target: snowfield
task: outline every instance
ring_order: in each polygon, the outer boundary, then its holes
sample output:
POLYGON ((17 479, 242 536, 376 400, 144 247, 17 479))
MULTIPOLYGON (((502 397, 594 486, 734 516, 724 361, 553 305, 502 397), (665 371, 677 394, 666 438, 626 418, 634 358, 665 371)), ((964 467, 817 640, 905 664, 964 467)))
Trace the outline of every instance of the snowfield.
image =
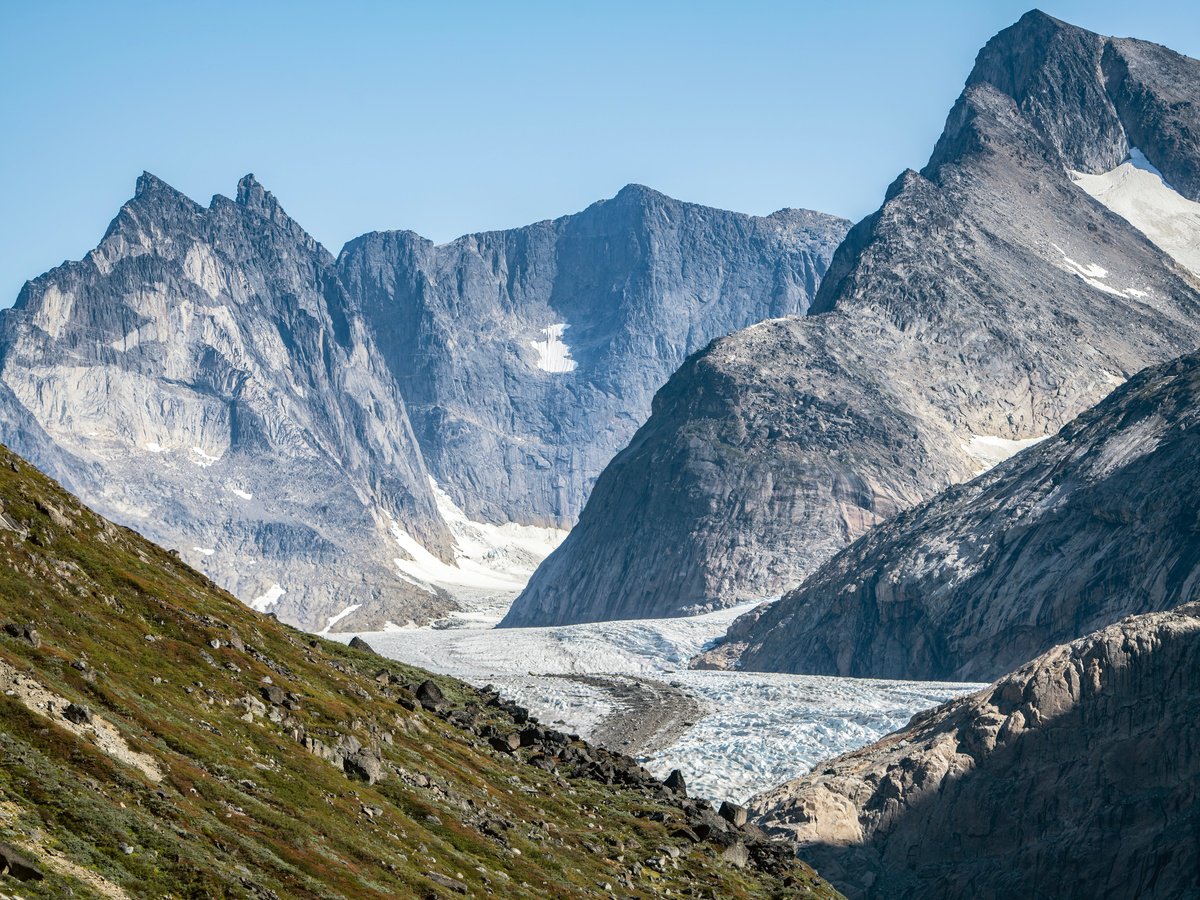
POLYGON ((563 335, 568 326, 564 323, 556 323, 540 330, 547 337, 542 341, 532 341, 531 344, 537 355, 536 366, 543 371, 558 374, 568 373, 577 369, 577 362, 571 358, 570 349, 563 340, 563 335))
POLYGON ((1141 151, 1135 148, 1130 150, 1130 159, 1111 171, 1095 175, 1071 173, 1072 180, 1096 200, 1140 230, 1149 240, 1194 274, 1200 274, 1200 204, 1185 198, 1163 179, 1162 174, 1149 162, 1141 151))
MULTIPOLYGON (((386 656, 481 685, 490 683, 525 706, 542 721, 589 738, 605 717, 616 712, 612 698, 601 688, 573 680, 579 675, 626 675, 663 681, 697 699, 707 712, 670 745, 642 759, 649 769, 663 778, 674 768, 682 769, 694 795, 745 802, 752 795, 804 773, 819 761, 865 744, 906 724, 914 713, 979 687, 970 685, 687 670, 688 660, 727 629, 734 618, 756 605, 751 603, 697 617, 597 623, 545 628, 496 629, 490 626, 504 614, 504 609, 481 611, 467 627, 396 628, 360 635, 376 650, 386 656)), ((352 634, 330 635, 348 642, 352 634)))
POLYGON ((397 573, 405 580, 433 591, 434 586, 445 589, 464 606, 465 612, 456 614, 461 624, 471 623, 492 625, 527 583, 533 571, 567 536, 566 530, 510 523, 496 525, 471 520, 431 476, 429 480, 438 512, 454 539, 454 564, 445 563, 427 551, 421 543, 406 533, 389 513, 384 513, 392 538, 404 555, 394 558, 397 573))
POLYGON ((1016 440, 984 435, 973 435, 963 445, 966 452, 982 466, 976 474, 982 474, 1015 454, 1044 440, 1048 435, 1038 437, 1016 440))
POLYGON ((269 587, 265 593, 251 600, 248 604, 251 608, 261 612, 268 612, 287 591, 278 583, 274 583, 269 587))

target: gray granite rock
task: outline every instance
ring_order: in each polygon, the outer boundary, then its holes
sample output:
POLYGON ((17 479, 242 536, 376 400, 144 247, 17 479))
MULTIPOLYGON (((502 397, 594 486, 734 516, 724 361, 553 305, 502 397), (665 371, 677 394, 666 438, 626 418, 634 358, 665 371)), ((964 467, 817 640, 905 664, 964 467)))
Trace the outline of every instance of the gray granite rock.
POLYGON ((352 242, 335 262, 250 175, 239 184, 236 201, 217 196, 206 209, 147 173, 94 252, 28 283, 13 309, 0 314, 0 437, 106 514, 163 544, 244 600, 302 627, 362 630, 441 615, 455 605, 444 590, 399 576, 396 528, 446 563, 453 561, 453 540, 435 504, 430 474, 470 516, 483 521, 570 526, 597 472, 649 414, 649 398, 685 356, 710 339, 766 316, 804 312, 848 223, 819 213, 789 210, 758 218, 684 204, 636 185, 580 214, 507 232, 472 235, 439 247, 408 233, 371 234, 352 242), (538 340, 554 365, 539 369, 538 340))
POLYGON ((855 226, 836 253, 807 318, 771 321, 720 339, 687 361, 655 398, 652 417, 600 476, 573 533, 540 567, 503 624, 535 625, 682 614, 783 593, 875 524, 981 471, 975 437, 1015 442, 1051 434, 1143 367, 1178 356, 1200 345, 1200 279, 1075 184, 1069 171, 1103 172, 1127 157, 1135 133, 1149 161, 1173 178, 1193 170, 1194 109, 1174 98, 1200 93, 1200 64, 1141 42, 1113 41, 1032 12, 987 44, 925 170, 905 172, 890 186, 882 208, 855 226))
POLYGON ((439 246, 410 232, 370 233, 349 243, 338 259, 343 279, 355 295, 404 396, 425 460, 439 483, 471 518, 498 524, 508 522, 569 528, 575 521, 597 475, 649 415, 652 397, 684 359, 714 338, 770 317, 804 314, 849 222, 817 212, 786 209, 761 218, 678 201, 637 184, 579 213, 517 229, 469 235, 439 246), (563 326, 559 340, 570 356, 545 372, 534 343, 547 341, 550 326, 563 326))
POLYGON ((794 591, 752 618, 736 621, 726 640, 744 646, 739 661, 743 669, 886 678, 975 681, 993 678, 1053 646, 1130 615, 1169 609, 1197 595, 1200 577, 1200 353, 1146 370, 1048 440, 1023 452, 966 485, 952 487, 931 500, 884 523, 830 560, 794 591))
POLYGON ((236 200, 218 196, 205 208, 146 173, 95 251, 27 283, 15 306, 0 315, 0 438, 103 512, 170 548, 234 593, 296 624, 318 628, 347 605, 385 606, 396 621, 428 617, 452 607, 446 596, 396 579, 387 545, 390 515, 434 553, 448 559, 452 540, 437 512, 417 444, 389 371, 337 274, 332 257, 299 227, 250 175, 239 183, 236 200))
POLYGON ((979 693, 915 716, 909 726, 867 747, 818 765, 813 773, 756 797, 751 805, 761 824, 799 839, 801 855, 850 898, 995 898, 1193 897, 1200 893, 1200 842, 1196 824, 1200 801, 1200 603, 1132 618, 1049 651, 979 693))

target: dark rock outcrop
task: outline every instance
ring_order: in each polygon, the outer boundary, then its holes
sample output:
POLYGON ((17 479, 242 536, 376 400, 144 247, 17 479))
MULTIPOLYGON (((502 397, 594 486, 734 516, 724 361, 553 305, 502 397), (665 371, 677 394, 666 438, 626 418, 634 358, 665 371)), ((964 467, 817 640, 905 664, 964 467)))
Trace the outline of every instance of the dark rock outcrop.
POLYGON ((986 897, 995 898, 1191 897, 1200 893, 1200 603, 1133 618, 1050 651, 981 692, 916 717, 908 727, 868 747, 818 766, 814 773, 757 797, 751 805, 763 824, 800 840, 802 854, 850 898, 986 897))
POLYGON ((5 844, 0 844, 0 873, 20 881, 40 881, 44 879, 44 874, 26 855, 5 844))
POLYGON ((444 695, 436 683, 431 680, 426 680, 419 685, 414 693, 416 699, 426 708, 436 710, 440 708, 444 705, 445 701, 444 695))
POLYGON ((353 649, 369 653, 375 653, 374 649, 370 646, 371 645, 356 634, 349 642, 348 646, 353 649))
POLYGON ((687 361, 655 398, 653 415, 599 478, 575 530, 537 571, 504 624, 537 625, 679 614, 783 592, 875 524, 992 464, 984 449, 1049 435, 1139 369, 1193 350, 1200 342, 1200 279, 1074 183, 1070 171, 1102 172, 1129 156, 1132 142, 1190 198, 1198 196, 1186 177, 1194 165, 1195 107, 1175 99, 1200 93, 1200 64, 1150 44, 1110 40, 1034 12, 988 43, 924 171, 903 173, 891 187, 880 210, 855 225, 835 255, 807 318, 763 323, 719 340, 687 361))
POLYGON ((735 623, 726 640, 745 645, 738 664, 744 669, 888 678, 979 681, 998 676, 1049 648, 1130 615, 1173 608, 1200 593, 1200 354, 1147 369, 1043 443, 1025 451, 968 484, 951 488, 932 500, 883 524, 829 561, 795 590, 751 619, 735 623))

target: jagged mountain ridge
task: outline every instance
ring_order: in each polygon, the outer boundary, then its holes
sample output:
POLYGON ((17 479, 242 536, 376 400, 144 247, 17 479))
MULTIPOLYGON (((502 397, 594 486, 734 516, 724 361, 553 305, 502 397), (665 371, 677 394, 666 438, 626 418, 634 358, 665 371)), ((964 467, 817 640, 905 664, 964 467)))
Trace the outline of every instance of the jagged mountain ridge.
MULTIPOLYGON (((364 630, 389 622, 426 621, 455 607, 435 575, 453 571, 461 550, 433 481, 478 521, 569 524, 596 472, 648 413, 648 397, 678 359, 712 337, 770 314, 804 312, 846 223, 821 214, 787 210, 759 219, 683 203, 634 187, 582 214, 511 231, 473 235, 439 248, 408 233, 371 234, 353 241, 337 262, 249 175, 233 200, 219 196, 204 208, 148 174, 94 252, 30 282, 0 325, 0 436, 108 514, 172 548, 247 601, 308 629, 364 630), (560 314, 597 346, 576 343, 577 362, 541 331, 560 314), (420 431, 414 434, 404 392, 415 397, 420 431), (515 248, 511 262, 500 249, 486 260, 481 247, 515 248), (422 449, 437 463, 430 473, 422 449)), ((511 571, 493 580, 486 560, 461 579, 466 585, 508 584, 511 571)), ((536 538, 515 548, 508 568, 532 570, 536 538)))
POLYGON ((1049 648, 1127 616, 1169 609, 1200 596, 1200 524, 1195 505, 1200 492, 1200 353, 1146 370, 1042 444, 1026 450, 968 484, 955 487, 879 526, 832 559, 782 600, 735 623, 725 640, 743 646, 738 665, 746 669, 865 677, 978 681, 996 677, 1049 648))
POLYGON ((649 415, 652 396, 685 358, 714 338, 767 318, 804 314, 849 223, 826 214, 787 209, 761 218, 680 202, 643 186, 632 185, 579 213, 518 229, 469 235, 439 246, 410 232, 371 233, 349 243, 339 256, 339 271, 360 303, 402 391, 428 466, 455 502, 476 520, 572 527, 597 474, 649 415), (565 357, 548 366, 533 345, 553 344, 565 357))
POLYGON ((2 437, 105 512, 179 552, 229 589, 290 621, 317 628, 349 604, 387 610, 395 619, 424 618, 453 607, 447 595, 396 580, 387 543, 389 517, 399 520, 437 557, 451 559, 452 540, 436 509, 428 478, 400 397, 366 327, 337 276, 333 258, 285 214, 275 199, 249 175, 239 183, 236 200, 217 195, 206 208, 147 173, 93 252, 29 282, 0 322, 0 380, 3 384, 2 437))
POLYGON ((497 694, 384 659, 369 650, 312 637, 251 610, 171 554, 97 515, 8 450, 0 446, 0 740, 0 865, 5 893, 30 898, 90 897, 297 898, 597 897, 609 882, 624 895, 638 898, 716 890, 721 897, 838 897, 794 856, 794 847, 722 819, 709 804, 671 791, 631 760, 540 725, 497 694))
POLYGON ((1200 892, 1200 769, 1200 604, 1192 603, 1171 611, 1132 617, 1049 651, 979 693, 916 716, 910 725, 870 746, 819 765, 812 774, 760 795, 751 805, 763 824, 801 840, 803 855, 850 898, 990 897, 995 898, 1191 897, 1200 892))
POLYGON ((768 322, 719 340, 687 362, 657 395, 652 417, 601 475, 572 534, 535 574, 504 624, 535 625, 679 614, 778 593, 793 586, 869 527, 992 464, 996 444, 1005 452, 1056 430, 1144 366, 1178 356, 1200 345, 1200 279, 1074 182, 1074 174, 1109 170, 1130 156, 1131 140, 1188 201, 1198 199, 1194 183, 1196 110, 1174 99, 1200 83, 1200 64, 1150 44, 1100 37, 1034 11, 987 43, 924 171, 903 173, 889 189, 882 208, 855 226, 839 248, 806 319, 768 322))

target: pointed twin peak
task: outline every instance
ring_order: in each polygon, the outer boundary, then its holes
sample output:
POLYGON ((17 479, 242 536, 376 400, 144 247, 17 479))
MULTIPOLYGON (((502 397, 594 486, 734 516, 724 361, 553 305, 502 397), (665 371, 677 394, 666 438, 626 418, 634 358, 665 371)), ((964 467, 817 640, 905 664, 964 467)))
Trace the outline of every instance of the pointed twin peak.
POLYGON ((164 190, 173 190, 169 185, 148 171, 143 171, 137 180, 135 188, 135 197, 139 197, 154 192, 164 190))
POLYGON ((237 204, 266 218, 278 221, 286 216, 274 195, 265 189, 252 173, 246 175, 238 182, 236 198, 237 204))

